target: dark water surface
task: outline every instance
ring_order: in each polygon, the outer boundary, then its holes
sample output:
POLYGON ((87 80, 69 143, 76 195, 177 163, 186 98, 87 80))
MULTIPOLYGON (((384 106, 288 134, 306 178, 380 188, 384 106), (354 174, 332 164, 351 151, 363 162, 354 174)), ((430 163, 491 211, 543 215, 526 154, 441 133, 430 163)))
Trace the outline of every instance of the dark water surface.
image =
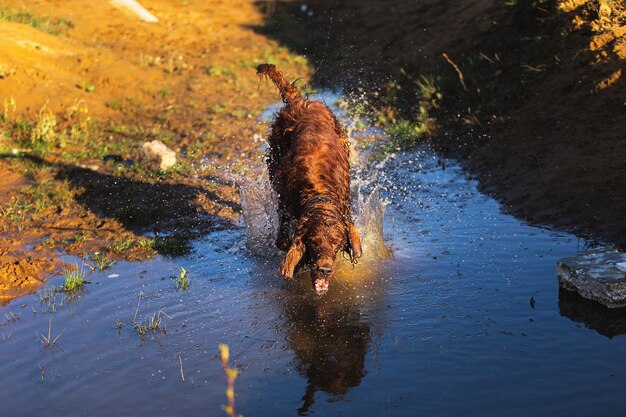
MULTIPOLYGON (((253 257, 245 248, 245 230, 220 231, 194 243, 195 252, 190 257, 139 263, 119 263, 109 270, 91 275, 85 292, 53 312, 44 313, 38 296, 27 296, 1 308, 0 312, 22 316, 10 323, 0 316, 0 416, 221 416, 226 382, 217 357, 218 343, 229 343, 233 363, 242 370, 236 386, 238 409, 245 417, 314 415, 325 416, 555 416, 624 415, 626 408, 626 337, 618 319, 604 318, 602 312, 564 293, 560 303, 554 261, 584 250, 584 242, 574 236, 533 227, 500 212, 497 202, 477 192, 476 185, 450 160, 442 164, 429 151, 421 150, 391 158, 380 171, 385 173, 386 197, 391 201, 385 219, 385 237, 395 256, 370 266, 364 279, 360 271, 332 284, 330 292, 321 298, 314 295, 307 280, 285 284, 277 274, 278 260, 253 257), (160 311, 168 332, 141 339, 130 324, 137 310, 137 323, 160 311), (192 287, 187 291, 177 291, 171 277, 182 267, 188 269, 192 287), (58 346, 44 349, 35 333, 47 335, 49 321, 58 346), (121 330, 116 329, 117 318, 125 324, 121 330), (180 359, 186 380, 181 379, 180 359)), ((48 285, 61 284, 57 278, 48 285)))

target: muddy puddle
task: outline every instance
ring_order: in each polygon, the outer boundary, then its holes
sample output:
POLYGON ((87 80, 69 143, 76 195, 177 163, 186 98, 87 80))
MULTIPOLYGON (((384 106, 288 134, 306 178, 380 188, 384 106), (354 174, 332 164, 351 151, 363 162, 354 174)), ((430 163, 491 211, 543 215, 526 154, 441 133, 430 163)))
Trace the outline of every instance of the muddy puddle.
MULTIPOLYGON (((369 230, 365 261, 355 269, 345 268, 326 296, 315 296, 307 279, 285 284, 276 272, 279 262, 267 244, 272 231, 262 223, 271 220, 255 202, 272 200, 259 182, 247 195, 247 213, 258 213, 247 220, 254 233, 251 244, 245 228, 218 232, 194 242, 194 254, 183 258, 160 258, 148 263, 116 263, 111 269, 90 275, 87 289, 71 300, 43 292, 15 300, 0 310, 0 338, 1 416, 192 416, 221 415, 226 384, 216 351, 219 342, 230 345, 232 361, 241 371, 236 387, 238 411, 245 416, 415 416, 419 415, 556 416, 586 416, 602 412, 618 416, 626 405, 623 393, 626 386, 626 325, 620 316, 610 316, 566 294, 559 295, 555 273, 555 260, 587 249, 584 242, 574 236, 529 226, 502 212, 496 201, 477 192, 477 186, 453 161, 440 159, 427 149, 417 149, 374 163, 362 163, 355 174, 360 226, 369 230), (177 290, 173 277, 185 267, 191 283, 188 291, 177 290), (159 329, 142 336, 130 323, 149 324, 151 318, 161 321, 159 329), (55 344, 46 348, 40 340, 49 330, 55 344), (379 245, 383 225, 385 246, 379 245)), ((46 288, 61 284, 61 278, 50 279, 46 288)))

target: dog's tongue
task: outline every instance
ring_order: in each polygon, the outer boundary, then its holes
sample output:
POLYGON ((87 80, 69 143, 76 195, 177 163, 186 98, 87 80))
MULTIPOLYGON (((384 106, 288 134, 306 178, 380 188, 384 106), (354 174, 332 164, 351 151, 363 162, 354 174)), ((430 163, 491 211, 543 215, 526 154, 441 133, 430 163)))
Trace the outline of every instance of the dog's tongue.
POLYGON ((327 292, 329 287, 329 280, 321 279, 316 279, 314 285, 315 291, 319 294, 323 294, 327 292))

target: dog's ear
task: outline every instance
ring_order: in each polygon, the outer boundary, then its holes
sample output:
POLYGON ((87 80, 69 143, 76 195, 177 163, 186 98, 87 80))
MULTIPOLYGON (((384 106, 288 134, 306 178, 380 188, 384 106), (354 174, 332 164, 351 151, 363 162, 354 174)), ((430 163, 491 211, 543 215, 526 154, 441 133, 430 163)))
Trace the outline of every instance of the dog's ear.
POLYGON ((352 262, 356 262, 358 258, 362 257, 362 252, 361 241, 359 236, 352 222, 347 222, 346 226, 348 234, 348 242, 350 249, 350 253, 349 251, 350 257, 352 262))
POLYGON ((280 271, 283 277, 288 280, 292 279, 295 271, 296 267, 302 258, 305 251, 305 247, 302 241, 301 237, 296 236, 293 241, 288 251, 283 260, 280 271))

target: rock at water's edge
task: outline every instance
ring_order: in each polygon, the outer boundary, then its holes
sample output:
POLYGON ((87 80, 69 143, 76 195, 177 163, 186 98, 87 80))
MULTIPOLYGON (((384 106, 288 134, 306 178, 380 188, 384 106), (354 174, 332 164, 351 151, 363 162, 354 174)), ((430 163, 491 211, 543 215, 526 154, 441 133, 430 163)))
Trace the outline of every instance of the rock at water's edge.
POLYGON ((593 300, 611 308, 626 307, 626 273, 617 265, 626 262, 626 254, 615 251, 595 251, 580 255, 564 258, 558 261, 556 266, 559 285, 564 288, 576 292, 585 298, 593 300))

